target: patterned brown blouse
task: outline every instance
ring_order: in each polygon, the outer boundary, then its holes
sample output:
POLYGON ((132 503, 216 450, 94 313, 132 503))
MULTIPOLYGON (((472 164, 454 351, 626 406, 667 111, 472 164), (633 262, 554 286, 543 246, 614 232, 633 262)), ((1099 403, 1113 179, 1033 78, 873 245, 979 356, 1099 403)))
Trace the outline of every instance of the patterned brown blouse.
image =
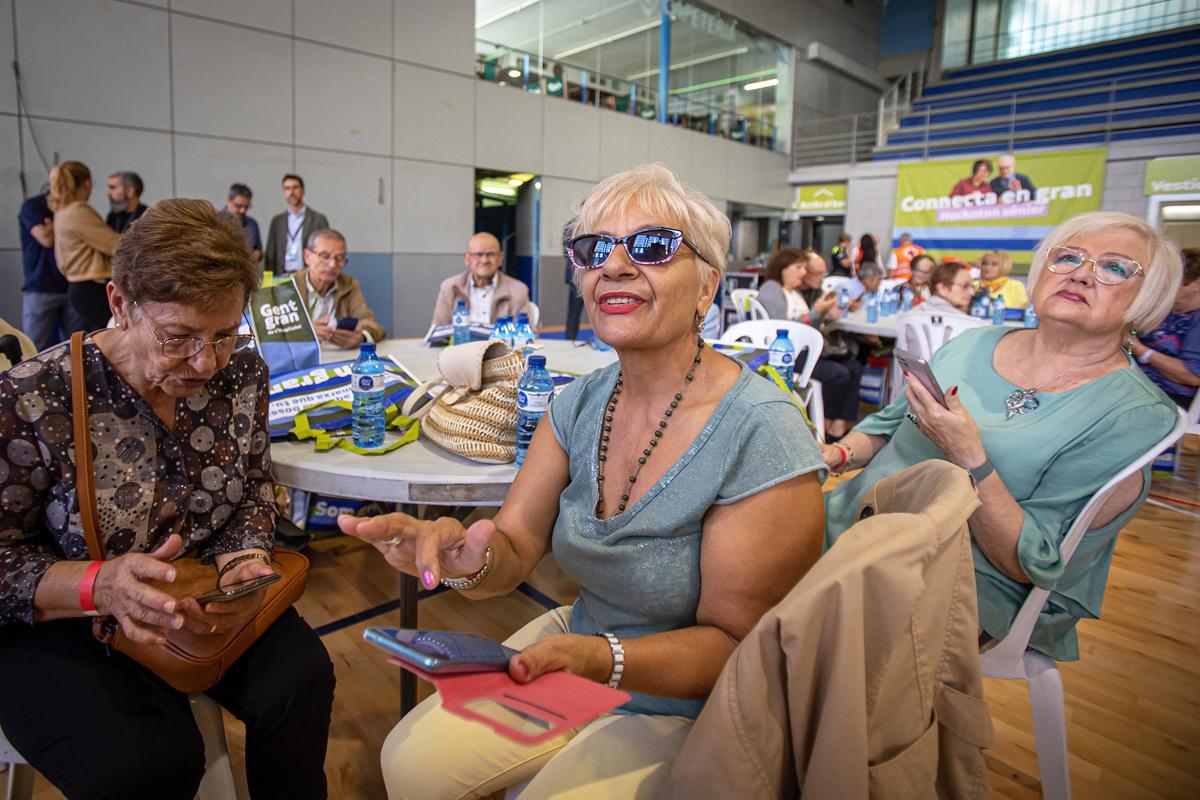
MULTIPOLYGON (((254 547, 271 549, 277 524, 267 425, 268 379, 266 366, 253 350, 237 352, 197 395, 176 401, 174 432, 169 430, 137 393, 117 373, 95 345, 88 340, 84 352, 98 512, 105 557, 154 550, 174 531, 183 537, 185 551, 198 551, 203 558, 254 547)), ((45 571, 59 559, 82 560, 89 558, 76 499, 69 346, 63 343, 0 374, 0 625, 21 621, 32 625, 34 592, 45 571)))

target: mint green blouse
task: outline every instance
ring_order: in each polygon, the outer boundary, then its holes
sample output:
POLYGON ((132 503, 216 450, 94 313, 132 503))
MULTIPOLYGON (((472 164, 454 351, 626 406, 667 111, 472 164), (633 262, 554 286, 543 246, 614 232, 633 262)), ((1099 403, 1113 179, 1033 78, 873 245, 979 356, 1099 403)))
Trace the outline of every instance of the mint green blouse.
MULTIPOLYGON (((1169 433, 1176 421, 1175 406, 1130 359, 1130 366, 1063 393, 1039 392, 1040 408, 1006 421, 1005 397, 1017 387, 1000 377, 993 368, 994 349, 1001 337, 1013 329, 1000 326, 968 330, 938 350, 929 364, 944 389, 957 385, 959 397, 978 425, 984 450, 1024 514, 1016 555, 1032 584, 1052 591, 1031 639, 1031 646, 1059 661, 1079 658, 1075 626, 1079 618, 1098 618, 1117 533, 1132 519, 1149 493, 1150 471, 1145 469, 1143 491, 1133 506, 1107 526, 1086 533, 1067 566, 1063 562, 1059 548, 1070 526, 1096 490, 1169 433)), ((826 495, 826 548, 855 521, 856 508, 865 492, 878 481, 922 461, 946 456, 905 417, 909 405, 904 396, 854 427, 861 433, 891 437, 861 473, 826 495)), ((981 628, 997 640, 1005 636, 1030 587, 1010 579, 989 562, 973 542, 981 628)))

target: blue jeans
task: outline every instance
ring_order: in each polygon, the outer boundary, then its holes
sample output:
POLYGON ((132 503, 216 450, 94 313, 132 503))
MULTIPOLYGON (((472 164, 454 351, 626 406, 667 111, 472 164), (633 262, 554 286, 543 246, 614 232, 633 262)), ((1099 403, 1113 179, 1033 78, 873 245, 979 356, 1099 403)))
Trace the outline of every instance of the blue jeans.
POLYGON ((31 292, 26 290, 23 294, 23 330, 40 352, 68 338, 73 331, 85 329, 85 324, 76 312, 71 308, 66 293, 31 292))

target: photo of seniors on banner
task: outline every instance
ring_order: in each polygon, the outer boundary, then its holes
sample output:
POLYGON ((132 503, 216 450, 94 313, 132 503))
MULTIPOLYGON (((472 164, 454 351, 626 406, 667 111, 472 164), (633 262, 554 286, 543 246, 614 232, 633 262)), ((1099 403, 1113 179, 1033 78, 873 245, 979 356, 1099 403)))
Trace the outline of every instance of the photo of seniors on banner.
POLYGON ((249 304, 251 322, 261 356, 268 365, 270 375, 276 376, 286 372, 314 367, 320 363, 320 349, 309 313, 292 278, 288 276, 273 280, 265 279, 263 285, 253 296, 249 304))
POLYGON ((899 247, 901 234, 907 233, 933 257, 956 256, 974 264, 987 251, 1004 250, 1011 253, 1017 275, 1026 273, 1037 243, 1057 225, 1081 213, 1099 210, 1103 192, 1107 150, 1102 148, 1045 152, 985 152, 962 158, 899 165, 892 248, 899 247))

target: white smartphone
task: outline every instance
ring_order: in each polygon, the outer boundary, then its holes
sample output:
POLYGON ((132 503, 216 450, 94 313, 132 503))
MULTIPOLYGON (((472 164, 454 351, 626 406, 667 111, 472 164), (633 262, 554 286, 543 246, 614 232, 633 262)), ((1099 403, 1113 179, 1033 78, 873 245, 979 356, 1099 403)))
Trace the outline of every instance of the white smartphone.
POLYGON ((904 371, 921 382, 925 389, 944 407, 948 407, 944 394, 926 360, 898 347, 893 352, 904 371))

